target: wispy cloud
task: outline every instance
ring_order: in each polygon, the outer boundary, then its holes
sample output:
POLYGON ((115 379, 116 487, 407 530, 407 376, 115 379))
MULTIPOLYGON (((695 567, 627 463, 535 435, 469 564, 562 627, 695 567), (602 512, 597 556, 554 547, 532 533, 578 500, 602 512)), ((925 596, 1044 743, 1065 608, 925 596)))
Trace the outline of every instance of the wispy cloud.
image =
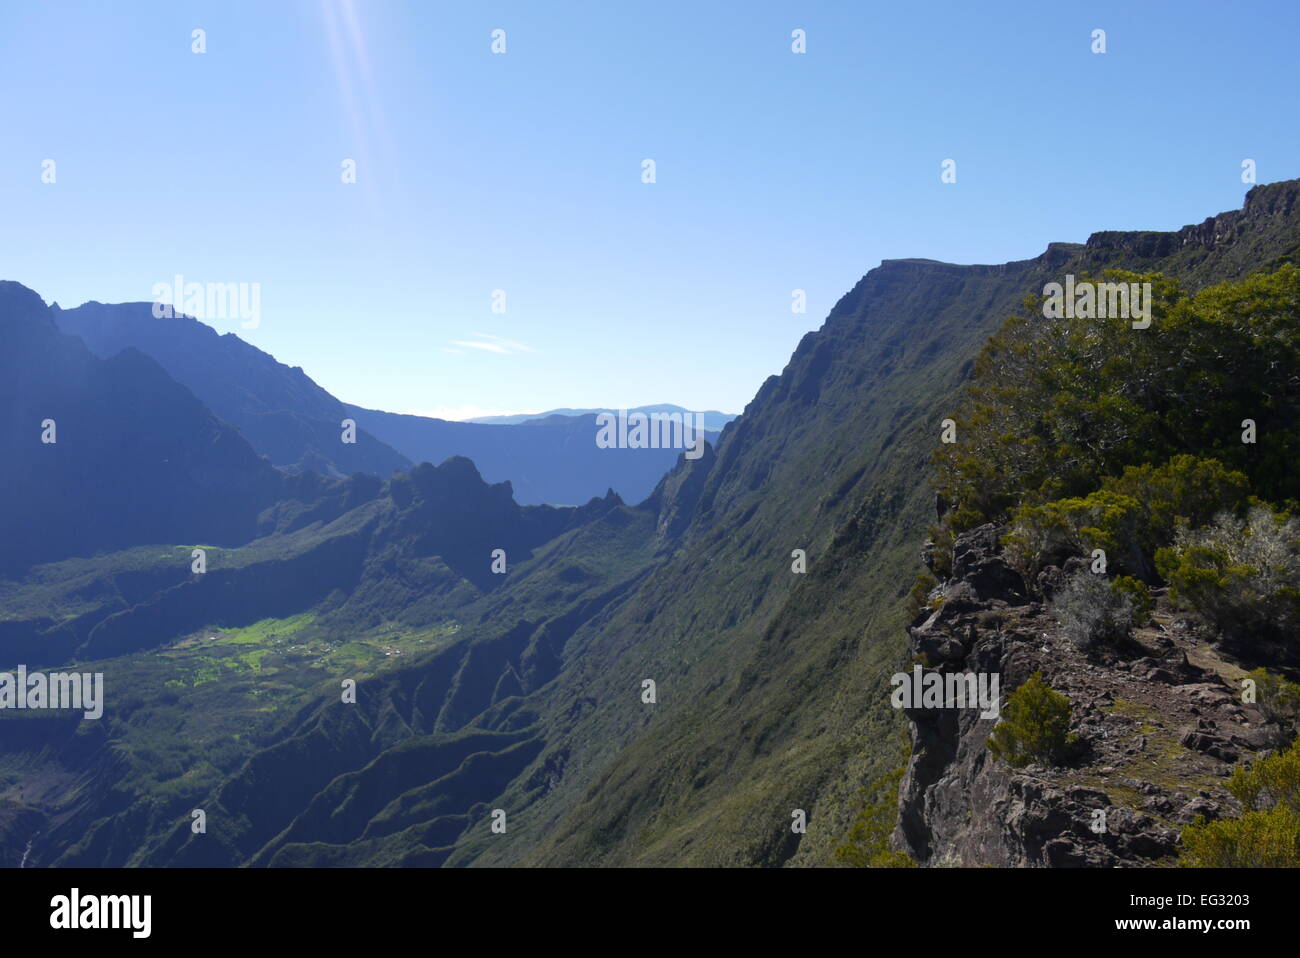
MULTIPOLYGON (((475 339, 453 341, 451 345, 503 355, 512 355, 520 353, 533 353, 538 352, 534 348, 520 342, 491 334, 477 332, 473 334, 475 339)), ((445 347, 443 351, 452 352, 460 352, 445 347)))
POLYGON ((487 351, 500 354, 510 354, 509 350, 500 345, 488 342, 468 341, 454 341, 454 345, 459 346, 487 351))

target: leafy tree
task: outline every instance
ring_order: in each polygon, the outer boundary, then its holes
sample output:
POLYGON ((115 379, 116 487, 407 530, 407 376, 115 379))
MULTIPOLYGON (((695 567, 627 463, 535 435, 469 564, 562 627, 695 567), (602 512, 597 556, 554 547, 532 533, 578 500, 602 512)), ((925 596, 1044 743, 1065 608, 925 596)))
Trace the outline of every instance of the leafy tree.
MULTIPOLYGON (((1294 469, 1294 451, 1300 444, 1300 269, 1288 263, 1274 272, 1208 288, 1189 298, 1173 280, 1157 275, 1107 271, 1107 281, 1152 283, 1152 326, 1134 330, 1126 319, 1044 319, 1037 297, 1026 300, 1027 315, 1012 317, 984 349, 956 413, 960 440, 936 450, 937 487, 952 507, 946 521, 955 531, 1006 517, 1017 508, 1075 499, 1055 514, 1041 516, 1038 531, 1054 534, 1052 522, 1069 520, 1069 527, 1117 535, 1125 570, 1150 581, 1151 531, 1169 528, 1163 515, 1146 513, 1139 474, 1124 483, 1125 467, 1156 467, 1183 455, 1219 462, 1224 472, 1245 474, 1252 494, 1277 503, 1300 497, 1300 470, 1294 469), (1098 514, 1112 526, 1074 522, 1078 510, 1098 514), (1256 442, 1242 443, 1243 421, 1255 422, 1256 442), (1089 502, 1086 498, 1104 488, 1106 495, 1089 502)), ((1154 492, 1155 502, 1187 500, 1195 486, 1181 488, 1154 492)), ((1148 476, 1178 484, 1178 475, 1148 476)))
MULTIPOLYGON (((1104 475, 1118 473, 1123 465, 1148 461, 1169 444, 1152 442, 1159 430, 1159 411, 1151 409, 1151 386, 1160 374, 1159 335, 1150 330, 1133 330, 1128 319, 1045 319, 1041 314, 1041 300, 1031 296, 1025 303, 1027 315, 1011 317, 983 350, 957 415, 960 442, 942 445, 936 454, 940 492, 954 505, 953 520, 959 529, 998 517, 1028 497, 1041 501, 1088 493, 1104 475)), ((1175 281, 1153 274, 1143 275, 1109 271, 1106 280, 1153 283, 1153 326, 1156 330, 1183 294, 1175 281)))
POLYGON ((1277 503, 1300 496, 1300 475, 1294 465, 1300 426, 1300 269, 1288 264, 1272 273, 1257 273, 1240 282, 1209 287, 1171 313, 1160 338, 1168 340, 1163 350, 1174 367, 1163 383, 1169 431, 1179 444, 1248 473, 1254 495, 1277 503), (1242 420, 1254 420, 1258 433, 1254 445, 1241 442, 1242 420))

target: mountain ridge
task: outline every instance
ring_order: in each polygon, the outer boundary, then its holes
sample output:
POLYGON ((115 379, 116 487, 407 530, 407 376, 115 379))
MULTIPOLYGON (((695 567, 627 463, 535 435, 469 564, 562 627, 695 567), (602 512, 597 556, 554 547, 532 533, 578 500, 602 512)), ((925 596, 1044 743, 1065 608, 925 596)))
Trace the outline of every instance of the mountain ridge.
POLYGON ((422 461, 438 464, 455 455, 470 458, 491 482, 509 481, 523 504, 580 504, 612 487, 630 502, 646 497, 677 456, 670 450, 599 449, 595 444, 597 429, 590 416, 527 422, 528 432, 503 431, 480 423, 465 423, 373 410, 341 401, 319 386, 299 367, 290 367, 232 333, 221 334, 190 316, 155 317, 151 303, 103 304, 93 300, 72 309, 48 308, 60 330, 81 338, 96 355, 106 359, 130 347, 149 355, 223 420, 238 428, 248 442, 279 468, 294 472, 314 471, 338 480, 361 472, 384 478, 422 461), (342 443, 342 422, 349 417, 357 422, 356 442, 342 443))

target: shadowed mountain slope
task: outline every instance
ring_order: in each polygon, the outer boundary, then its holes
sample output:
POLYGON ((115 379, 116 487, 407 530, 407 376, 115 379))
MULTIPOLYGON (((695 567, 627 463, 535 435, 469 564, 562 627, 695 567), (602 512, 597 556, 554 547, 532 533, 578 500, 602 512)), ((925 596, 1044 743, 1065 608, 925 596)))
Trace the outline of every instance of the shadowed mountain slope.
POLYGON ((299 367, 288 367, 233 334, 220 335, 203 323, 188 316, 154 317, 151 303, 104 304, 93 301, 72 309, 51 311, 61 331, 80 337, 95 354, 106 358, 132 347, 154 358, 176 380, 184 384, 219 417, 238 428, 250 444, 277 466, 299 470, 309 469, 338 477, 364 472, 384 477, 411 464, 409 459, 360 430, 355 443, 341 443, 341 421, 347 417, 343 404, 311 380, 299 367))
POLYGON ((39 296, 16 283, 0 283, 0 334, 6 346, 0 356, 0 446, 6 450, 4 471, 0 473, 0 570, 15 571, 38 562, 158 541, 209 541, 225 545, 247 541, 258 533, 260 512, 291 493, 282 476, 256 454, 235 429, 223 423, 149 357, 130 349, 107 359, 96 358, 79 339, 60 333, 39 296))

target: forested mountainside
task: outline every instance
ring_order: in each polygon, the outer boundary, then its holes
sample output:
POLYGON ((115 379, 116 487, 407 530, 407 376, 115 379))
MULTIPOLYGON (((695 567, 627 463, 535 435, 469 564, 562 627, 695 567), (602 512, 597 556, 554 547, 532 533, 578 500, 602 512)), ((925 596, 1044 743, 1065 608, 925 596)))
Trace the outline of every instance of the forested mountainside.
MULTIPOLYGON (((1104 423, 1117 392, 1145 431, 1103 454, 1055 455, 1055 446, 1018 447, 1069 420, 1069 408, 1003 435, 974 426, 983 414, 962 383, 990 383, 982 346, 1048 284, 1118 269, 1167 277, 1199 306, 1162 281, 1152 333, 1177 319, 1190 332, 1252 295, 1280 340, 1295 336, 1295 307, 1284 290, 1300 245, 1299 182, 1254 188, 1243 209, 1173 233, 1104 233, 1004 266, 957 266, 916 259, 886 261, 861 279, 699 461, 681 460, 638 507, 608 495, 578 509, 527 511, 456 462, 380 481, 341 483, 318 519, 299 498, 289 521, 260 522, 257 539, 214 551, 205 577, 187 571, 196 535, 152 540, 166 545, 47 564, 3 585, 7 609, 53 609, 72 634, 63 657, 131 692, 99 722, 7 716, 0 765, 0 857, 38 864, 398 864, 811 865, 902 856, 925 863, 1131 863, 1160 859, 1193 797, 1234 813, 1205 783, 1243 742, 1264 749, 1265 717, 1204 715, 1222 695, 1205 675, 1226 653, 1214 639, 1171 638, 1188 649, 1187 669, 1148 635, 1194 594, 1198 554, 1175 534, 1147 589, 1153 618, 1127 638, 1153 649, 1128 659, 1124 686, 1109 663, 1067 640, 1036 573, 1067 563, 1065 554, 1034 553, 1034 575, 1005 552, 1008 533, 1065 499, 1087 499, 1130 465, 1156 467, 1181 451, 1162 418, 1146 423, 1137 394, 1106 387, 1105 362, 1168 362, 1169 356, 1113 348, 1088 367, 1090 340, 1064 355, 1063 373, 1085 380, 1104 423), (1128 792, 1062 779, 1034 763, 1006 773, 982 750, 988 727, 910 724, 891 704, 890 676, 913 665, 963 667, 1006 673, 1005 692, 1029 686, 1030 667, 1076 701, 1072 729, 1119 723, 1105 699, 1179 711, 1164 718, 1133 708, 1137 732, 1165 745, 1156 729, 1204 718, 1217 725, 1189 729, 1188 797, 1127 768, 1128 792), (1163 797, 1169 811, 1111 815, 1112 845, 1065 837, 1079 808, 1136 801, 1163 797), (263 574, 298 561, 314 584, 277 605, 242 604, 263 574), (1031 813, 972 824, 961 821, 983 795, 1031 813), (899 819, 887 782, 904 768, 900 831, 890 849, 878 848, 882 801, 889 833, 899 819), (978 467, 993 455, 1030 466, 994 487, 978 467), (1262 271, 1282 291, 1208 289, 1262 271), (932 460, 947 419, 957 426, 951 459, 932 460), (494 573, 489 555, 506 538, 507 571, 494 573), (340 700, 341 683, 356 677, 356 704, 340 700), (191 831, 191 810, 206 810, 207 833, 191 831), (935 580, 915 590, 924 552, 935 580), (488 530, 457 515, 499 516, 488 530), (807 814, 806 834, 790 829, 797 809, 807 814), (504 833, 490 828, 496 809, 509 821, 504 833), (182 613, 167 596, 188 587, 182 613)), ((1220 465, 1277 508, 1290 496, 1277 467, 1224 459, 1220 465)), ((1024 370, 1056 370, 1054 353, 1029 347, 994 385, 1037 384, 1024 370)), ((1263 429, 1286 428, 1291 392, 1256 417, 1263 429)), ((1207 418, 1188 454, 1214 452, 1207 418)), ((1270 355, 1288 377, 1285 343, 1270 355)), ((1214 415, 1237 416, 1235 394, 1214 415)), ((1144 571, 1116 562, 1135 584, 1144 571)), ((1294 448, 1259 442, 1274 457, 1294 448)))

